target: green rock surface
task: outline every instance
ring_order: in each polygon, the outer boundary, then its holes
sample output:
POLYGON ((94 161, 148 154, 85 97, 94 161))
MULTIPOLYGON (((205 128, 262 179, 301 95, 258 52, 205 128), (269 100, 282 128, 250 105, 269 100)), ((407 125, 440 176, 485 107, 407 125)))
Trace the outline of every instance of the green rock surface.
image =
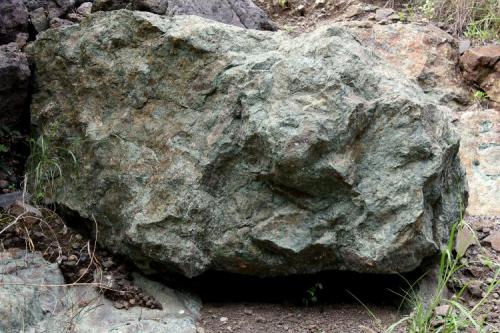
POLYGON ((459 138, 452 128, 447 109, 425 95, 416 82, 410 81, 365 48, 345 29, 334 25, 295 37, 287 34, 246 30, 192 16, 164 17, 149 13, 123 10, 96 13, 78 25, 43 32, 27 50, 36 66, 37 91, 32 104, 33 121, 49 141, 75 153, 78 163, 63 165, 63 176, 57 179, 53 199, 61 206, 98 223, 98 240, 106 247, 126 256, 145 271, 173 271, 192 277, 210 269, 264 276, 310 273, 330 269, 383 273, 404 272, 416 269, 424 258, 436 253, 447 237, 450 226, 459 219, 461 205, 466 204, 466 183, 458 158, 459 138))

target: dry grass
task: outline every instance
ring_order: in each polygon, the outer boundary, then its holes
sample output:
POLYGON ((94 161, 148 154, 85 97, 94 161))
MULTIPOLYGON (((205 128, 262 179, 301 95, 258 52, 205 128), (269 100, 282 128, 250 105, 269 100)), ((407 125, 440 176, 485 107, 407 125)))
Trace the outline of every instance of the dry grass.
POLYGON ((413 0, 413 5, 418 7, 429 18, 449 25, 453 33, 457 35, 465 35, 466 37, 485 40, 499 40, 500 36, 500 1, 496 0, 413 0))

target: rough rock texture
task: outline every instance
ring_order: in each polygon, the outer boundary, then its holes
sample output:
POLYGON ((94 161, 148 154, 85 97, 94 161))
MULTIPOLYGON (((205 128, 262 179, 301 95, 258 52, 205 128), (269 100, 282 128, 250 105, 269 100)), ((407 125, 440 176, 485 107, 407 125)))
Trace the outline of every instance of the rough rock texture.
POLYGON ((500 216, 500 122, 500 112, 493 109, 484 109, 479 106, 473 106, 466 111, 458 114, 459 120, 457 124, 461 137, 460 158, 467 172, 470 194, 469 198, 468 213, 474 215, 485 215, 500 216))
POLYGON ((30 72, 26 55, 19 50, 17 43, 11 43, 0 46, 0 123, 9 126, 17 126, 25 120, 30 118, 27 114, 28 108, 28 91, 30 72))
POLYGON ((276 30, 276 26, 267 16, 263 11, 250 0, 206 0, 202 1, 196 0, 97 0, 92 9, 94 11, 124 9, 133 9, 172 16, 175 15, 195 15, 221 22, 251 29, 264 30, 276 30))
POLYGON ((466 88, 458 65, 459 61, 458 47, 453 37, 447 33, 433 25, 422 25, 414 23, 407 24, 399 23, 385 25, 372 23, 361 25, 359 21, 342 23, 350 28, 363 44, 371 49, 379 56, 386 60, 410 79, 415 79, 426 93, 433 95, 443 103, 456 102, 460 104, 467 104, 470 94, 466 88))
POLYGON ((34 96, 33 120, 50 140, 72 151, 77 156, 78 166, 68 161, 54 198, 61 206, 98 221, 100 243, 126 255, 145 269, 174 270, 191 277, 210 269, 261 275, 274 275, 337 269, 365 272, 404 272, 416 268, 425 257, 435 254, 459 214, 460 191, 465 191, 464 176, 457 156, 459 140, 450 123, 446 108, 437 107, 421 89, 357 42, 351 34, 338 27, 325 27, 295 38, 286 34, 246 30, 192 16, 164 17, 144 12, 118 11, 97 13, 79 25, 45 32, 27 49, 36 63, 39 93, 34 96))
POLYGON ((35 32, 39 33, 49 28, 55 28, 66 25, 72 24, 72 22, 79 22, 85 16, 89 14, 91 9, 92 3, 84 0, 24 0, 24 3, 29 13, 29 22, 35 32))
POLYGON ((26 33, 28 26, 28 11, 24 5, 22 0, 0 0, 0 45, 16 41, 16 37, 18 33, 26 33))
POLYGON ((465 78, 481 87, 488 95, 490 99, 496 103, 496 105, 500 107, 500 45, 491 44, 486 46, 470 49, 463 54, 460 59, 464 72, 465 78))
POLYGON ((7 333, 21 332, 25 327, 30 326, 43 319, 45 314, 58 309, 58 300, 62 298, 62 288, 35 287, 41 285, 59 285, 65 282, 56 264, 50 264, 43 259, 41 255, 37 254, 26 253, 22 251, 17 252, 0 252, 0 305, 0 331, 7 333))
POLYGON ((20 251, 0 252, 0 283, 6 283, 0 287, 0 332, 7 333, 71 332, 76 333, 101 332, 116 332, 131 333, 135 332, 150 333, 166 332, 173 333, 196 333, 195 323, 199 316, 200 303, 196 298, 176 292, 166 287, 137 275, 133 278, 137 285, 151 293, 162 303, 163 310, 154 310, 142 308, 132 308, 128 310, 121 310, 114 308, 110 301, 105 299, 91 286, 55 287, 65 283, 57 264, 51 264, 45 261, 40 254, 20 251), (41 285, 52 285, 49 287, 38 287, 41 285))

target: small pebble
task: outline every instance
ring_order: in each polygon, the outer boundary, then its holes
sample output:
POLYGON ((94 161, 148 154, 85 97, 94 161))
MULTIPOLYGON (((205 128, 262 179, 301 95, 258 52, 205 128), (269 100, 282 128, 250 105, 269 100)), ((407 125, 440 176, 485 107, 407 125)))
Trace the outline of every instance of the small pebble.
POLYGON ((125 306, 120 302, 115 302, 114 301, 113 306, 118 309, 121 309, 125 306))
POLYGON ((221 322, 225 323, 226 321, 227 323, 228 319, 227 317, 220 317, 219 321, 220 319, 220 323, 221 322))

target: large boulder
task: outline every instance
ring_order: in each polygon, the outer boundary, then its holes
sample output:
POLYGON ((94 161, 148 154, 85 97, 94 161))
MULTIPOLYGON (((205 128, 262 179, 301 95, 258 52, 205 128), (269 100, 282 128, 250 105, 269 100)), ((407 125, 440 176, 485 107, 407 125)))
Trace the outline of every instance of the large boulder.
POLYGON ((277 29, 276 25, 270 20, 266 13, 252 2, 252 0, 147 0, 96 0, 92 8, 93 11, 124 9, 133 9, 172 16, 175 15, 195 15, 221 22, 250 29, 265 30, 269 30, 273 31, 277 29))
POLYGON ((31 73, 26 55, 20 51, 16 43, 11 43, 0 46, 0 111, 0 123, 8 126, 14 128, 23 123, 27 123, 29 119, 28 109, 29 111, 28 90, 31 73))
POLYGON ((143 269, 176 271, 191 277, 211 269, 263 276, 314 272, 330 269, 383 273, 413 271, 425 257, 435 255, 446 238, 450 227, 459 218, 461 205, 466 205, 464 177, 458 158, 459 138, 452 128, 445 108, 438 106, 421 89, 360 44, 349 32, 339 26, 327 26, 295 38, 283 32, 274 33, 243 29, 192 16, 166 17, 148 13, 123 10, 97 13, 76 26, 44 32, 28 49, 37 67, 38 93, 33 96, 32 119, 60 155, 64 175, 56 180, 52 197, 61 208, 98 222, 100 243, 130 258, 143 269), (77 163, 72 162, 67 150, 76 156, 77 163))

